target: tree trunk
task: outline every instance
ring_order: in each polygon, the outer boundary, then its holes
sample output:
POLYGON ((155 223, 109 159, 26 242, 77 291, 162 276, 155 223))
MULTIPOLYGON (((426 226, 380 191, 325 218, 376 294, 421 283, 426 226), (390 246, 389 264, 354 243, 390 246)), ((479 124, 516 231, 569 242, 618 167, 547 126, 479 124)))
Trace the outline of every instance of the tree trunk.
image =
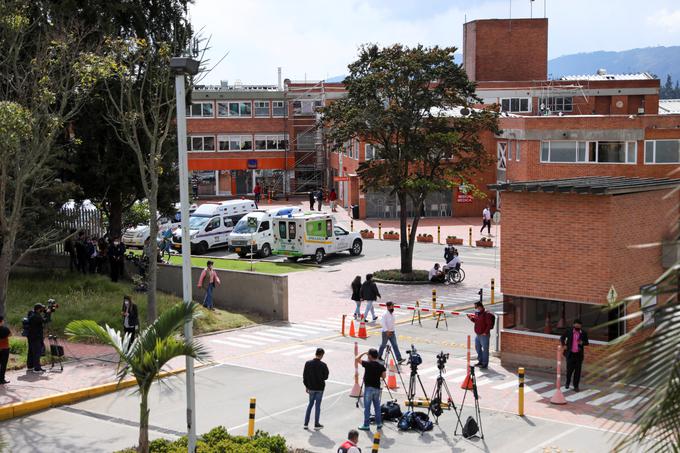
POLYGON ((122 213, 123 209, 122 196, 120 190, 114 188, 109 197, 109 230, 111 237, 115 237, 121 235, 122 229, 122 213))
POLYGON ((157 276, 158 264, 157 260, 158 252, 158 243, 157 238, 158 234, 157 211, 157 199, 158 183, 153 181, 150 185, 150 193, 148 197, 150 216, 149 224, 150 230, 150 253, 147 294, 147 318, 149 325, 155 320, 157 315, 156 304, 156 298, 157 276))
POLYGON ((406 194, 400 193, 398 195, 398 200, 400 207, 400 245, 401 267, 400 272, 404 274, 413 272, 412 259, 412 250, 409 244, 409 238, 407 235, 407 222, 408 218, 407 213, 407 203, 406 194))
POLYGON ((149 415, 150 411, 148 408, 148 395, 150 388, 142 386, 140 388, 140 397, 141 395, 140 408, 139 433, 139 437, 137 451, 139 453, 149 453, 149 439, 148 435, 149 423, 149 415))
POLYGON ((4 317, 6 310, 6 302, 8 291, 9 279, 11 268, 11 260, 13 252, 14 239, 11 234, 4 237, 2 246, 2 250, 0 253, 0 315, 4 317))

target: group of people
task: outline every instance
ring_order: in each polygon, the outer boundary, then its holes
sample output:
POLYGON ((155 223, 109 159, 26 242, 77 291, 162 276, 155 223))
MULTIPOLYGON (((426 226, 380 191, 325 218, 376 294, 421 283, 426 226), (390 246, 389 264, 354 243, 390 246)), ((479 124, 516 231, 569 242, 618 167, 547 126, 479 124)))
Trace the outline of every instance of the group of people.
POLYGON ((324 200, 327 199, 332 212, 337 212, 336 207, 337 197, 337 193, 335 188, 331 188, 326 198, 326 196, 323 189, 320 187, 315 190, 309 191, 309 198, 310 210, 314 212, 316 204, 316 210, 321 211, 322 205, 324 200))
POLYGON ((449 283, 447 279, 447 272, 451 269, 459 270, 462 263, 459 257, 458 250, 452 246, 447 246, 444 253, 445 265, 440 267, 439 263, 435 263, 428 273, 428 278, 431 283, 449 283))
POLYGON ((362 319, 368 322, 368 317, 369 311, 372 315, 372 321, 374 322, 378 319, 375 313, 374 304, 381 296, 377 286, 373 279, 373 275, 368 273, 365 280, 362 284, 361 276, 356 276, 351 285, 352 294, 351 299, 356 305, 354 315, 354 319, 362 319), (361 313, 361 304, 365 301, 366 303, 366 308, 363 316, 361 313))
POLYGON ((69 257, 69 267, 71 271, 75 270, 84 274, 90 273, 92 274, 97 273, 104 274, 108 271, 112 281, 116 282, 122 275, 124 258, 126 249, 119 236, 111 238, 107 237, 102 237, 98 238, 95 236, 88 237, 85 231, 72 231, 64 243, 64 248, 69 257))

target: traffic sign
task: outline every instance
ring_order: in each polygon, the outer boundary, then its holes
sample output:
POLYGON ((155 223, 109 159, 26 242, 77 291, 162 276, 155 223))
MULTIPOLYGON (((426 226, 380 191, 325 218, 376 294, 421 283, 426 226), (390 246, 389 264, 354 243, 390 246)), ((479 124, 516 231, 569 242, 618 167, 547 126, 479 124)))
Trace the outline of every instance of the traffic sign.
POLYGON ((613 304, 615 302, 616 302, 618 295, 616 290, 615 289, 613 284, 612 284, 607 295, 607 301, 611 304, 613 304))

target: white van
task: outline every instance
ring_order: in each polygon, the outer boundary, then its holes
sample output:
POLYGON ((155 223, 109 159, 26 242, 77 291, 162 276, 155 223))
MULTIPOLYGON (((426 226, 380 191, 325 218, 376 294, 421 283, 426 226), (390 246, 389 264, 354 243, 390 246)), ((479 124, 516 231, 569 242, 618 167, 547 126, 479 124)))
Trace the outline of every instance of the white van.
MULTIPOLYGON (((142 224, 135 227, 126 229, 122 236, 122 242, 127 247, 143 247, 146 240, 150 235, 150 228, 148 224, 142 224)), ((180 208, 179 203, 175 203, 175 213, 174 217, 159 215, 157 221, 159 230, 159 237, 167 230, 169 229, 174 231, 180 224, 180 208)), ((190 214, 194 212, 197 208, 197 204, 192 204, 190 208, 190 214)))
POLYGON ((286 216, 290 214, 300 213, 303 211, 298 207, 286 207, 266 210, 257 210, 252 212, 241 218, 235 226, 229 237, 229 251, 237 253, 242 258, 251 252, 263 258, 271 255, 273 243, 273 232, 272 221, 275 216, 286 216))
MULTIPOLYGON (((218 203, 210 203, 199 206, 189 218, 190 236, 192 253, 200 254, 205 253, 210 249, 228 246, 228 238, 236 222, 242 217, 255 209, 255 202, 247 200, 231 200, 218 203)), ((176 228, 173 233, 173 247, 181 250, 181 228, 176 228)))
POLYGON ((302 257, 311 256, 318 263, 322 262, 326 254, 344 251, 349 251, 352 256, 361 255, 363 242, 359 234, 350 232, 335 224, 334 216, 323 213, 304 213, 302 214, 293 214, 286 216, 278 216, 273 219, 274 237, 274 254, 286 256, 289 260, 294 261, 302 257))

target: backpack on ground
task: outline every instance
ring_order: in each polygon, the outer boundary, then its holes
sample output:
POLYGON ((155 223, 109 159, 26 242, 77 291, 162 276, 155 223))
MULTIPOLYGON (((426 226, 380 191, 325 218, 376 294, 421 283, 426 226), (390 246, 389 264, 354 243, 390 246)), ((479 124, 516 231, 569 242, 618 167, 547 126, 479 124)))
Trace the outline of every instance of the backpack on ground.
POLYGON ((393 401, 389 401, 382 405, 381 408, 382 419, 386 421, 392 421, 399 420, 402 416, 402 412, 400 408, 399 404, 393 401))
POLYGON ((475 419, 471 416, 469 416, 466 421, 462 429, 462 434, 464 438, 468 438, 472 437, 476 435, 479 429, 478 425, 475 419))
POLYGON ((407 410, 399 420, 398 425, 397 425, 399 430, 403 431, 407 431, 411 428, 412 422, 414 415, 413 411, 408 411, 407 410))
POLYGON ((423 412, 414 412, 412 424, 412 428, 422 432, 429 431, 433 429, 433 422, 429 420, 429 418, 427 414, 423 412))

